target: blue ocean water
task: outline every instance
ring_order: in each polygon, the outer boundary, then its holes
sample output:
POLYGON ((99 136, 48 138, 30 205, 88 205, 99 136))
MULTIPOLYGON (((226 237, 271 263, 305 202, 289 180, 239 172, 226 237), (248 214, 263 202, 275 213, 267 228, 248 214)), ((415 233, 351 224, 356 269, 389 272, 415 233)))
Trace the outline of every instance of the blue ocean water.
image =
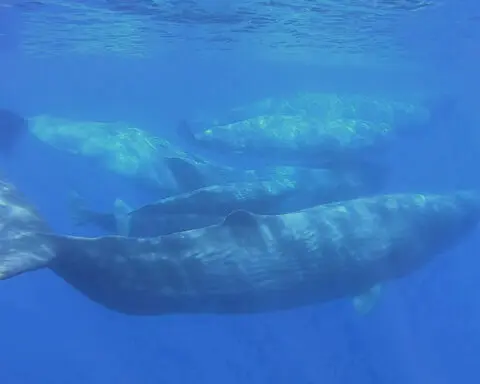
MULTIPOLYGON (((152 134, 174 140, 177 121, 206 113, 216 116, 233 107, 268 97, 281 97, 293 92, 332 92, 395 95, 428 94, 446 100, 438 112, 439 118, 419 135, 404 137, 389 146, 384 159, 389 168, 387 192, 449 191, 460 188, 480 188, 477 167, 480 161, 478 115, 480 7, 473 1, 346 1, 339 4, 328 1, 265 2, 155 1, 20 1, 8 0, 0 4, 0 106, 28 116, 47 114, 88 121, 126 121, 152 134)), ((479 380, 477 357, 480 346, 479 264, 477 257, 480 239, 478 231, 419 270, 403 279, 387 283, 377 304, 366 317, 356 313, 349 298, 283 312, 236 316, 192 315, 137 317, 117 313, 94 303, 46 269, 0 282, 0 365, 2 382, 9 384, 26 383, 302 383, 473 383, 479 380)), ((95 209, 108 211, 117 196, 136 206, 155 200, 152 192, 101 166, 95 160, 48 146, 30 133, 19 142, 12 155, 2 159, 2 173, 25 194, 57 233, 90 236, 102 235, 97 229, 75 227, 68 209, 68 197, 72 190, 79 191, 95 209)), ((215 158, 240 168, 258 162, 248 157, 215 158)))

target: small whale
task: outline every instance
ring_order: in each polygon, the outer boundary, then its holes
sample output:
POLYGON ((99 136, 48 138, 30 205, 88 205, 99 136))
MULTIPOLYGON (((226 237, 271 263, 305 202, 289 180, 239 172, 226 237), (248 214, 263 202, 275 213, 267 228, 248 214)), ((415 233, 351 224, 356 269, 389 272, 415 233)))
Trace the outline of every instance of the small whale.
POLYGON ((49 268, 56 274, 96 303, 115 311, 132 315, 203 314, 245 314, 286 310, 348 297, 355 298, 371 291, 379 292, 379 284, 405 276, 424 266, 442 252, 457 244, 476 227, 480 218, 480 194, 468 191, 445 194, 402 194, 380 195, 327 204, 284 215, 257 215, 244 211, 234 211, 220 223, 203 228, 148 239, 111 236, 88 238, 59 235, 43 232, 45 226, 12 187, 4 186, 0 191, 2 203, 0 241, 0 279, 6 279, 34 269, 49 268))
POLYGON ((311 180, 312 184, 320 183, 327 177, 333 180, 325 182, 325 188, 329 190, 328 183, 336 184, 334 180, 341 184, 342 180, 348 179, 359 184, 358 187, 366 190, 377 191, 382 188, 389 175, 389 171, 385 165, 372 162, 351 164, 346 167, 342 167, 338 164, 331 168, 313 167, 297 165, 291 166, 282 166, 276 165, 250 167, 245 169, 222 165, 214 162, 204 160, 181 158, 165 158, 165 163, 170 170, 179 188, 177 192, 172 195, 193 191, 204 187, 241 182, 257 182, 265 180, 297 180, 302 179, 311 180))
POLYGON ((278 167, 270 174, 275 175, 274 179, 263 179, 253 182, 238 182, 207 186, 193 191, 164 198, 136 209, 126 208, 123 200, 117 199, 113 213, 96 212, 88 208, 78 195, 71 206, 77 225, 92 224, 110 233, 136 237, 144 237, 157 236, 202 227, 220 222, 224 217, 236 210, 245 210, 258 214, 280 214, 299 210, 316 205, 370 194, 381 189, 382 177, 368 179, 369 175, 346 171, 342 172, 325 169, 315 169, 291 167, 278 167), (125 214, 119 216, 114 213, 120 205, 125 214), (129 230, 122 233, 115 230, 120 226, 129 230))

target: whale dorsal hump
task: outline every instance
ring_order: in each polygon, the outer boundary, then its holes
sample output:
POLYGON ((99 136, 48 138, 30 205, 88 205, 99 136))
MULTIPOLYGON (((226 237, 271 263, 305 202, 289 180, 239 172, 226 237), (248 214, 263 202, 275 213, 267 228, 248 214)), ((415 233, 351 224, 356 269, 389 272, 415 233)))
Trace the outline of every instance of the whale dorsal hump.
POLYGON ((224 220, 222 225, 227 226, 231 228, 239 228, 256 227, 258 224, 258 220, 256 216, 252 213, 248 211, 244 210, 237 210, 230 213, 224 220))

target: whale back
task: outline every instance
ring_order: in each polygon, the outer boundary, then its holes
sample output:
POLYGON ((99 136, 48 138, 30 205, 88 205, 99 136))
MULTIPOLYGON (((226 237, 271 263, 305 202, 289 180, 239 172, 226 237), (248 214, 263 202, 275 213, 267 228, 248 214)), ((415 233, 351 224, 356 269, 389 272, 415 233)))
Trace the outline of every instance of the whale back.
POLYGON ((93 239, 57 238, 60 256, 51 266, 54 271, 93 300, 120 312, 145 315, 172 313, 243 313, 285 309, 360 294, 380 282, 404 276, 423 266, 436 255, 454 245, 474 228, 480 216, 477 194, 457 193, 450 195, 433 195, 405 194, 377 196, 323 205, 290 214, 265 216, 239 211, 231 213, 221 224, 149 239, 137 239, 112 236, 93 239))

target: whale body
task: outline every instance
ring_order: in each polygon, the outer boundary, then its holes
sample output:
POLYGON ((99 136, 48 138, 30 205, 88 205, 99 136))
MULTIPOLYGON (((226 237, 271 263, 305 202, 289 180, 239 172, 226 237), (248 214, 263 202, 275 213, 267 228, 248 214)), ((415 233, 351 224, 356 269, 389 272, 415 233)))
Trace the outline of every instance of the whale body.
POLYGON ((372 155, 383 155, 391 142, 406 134, 414 136, 425 132, 432 121, 432 110, 420 98, 398 99, 385 98, 378 95, 307 92, 299 92, 279 97, 259 99, 212 116, 197 117, 189 121, 183 120, 177 125, 177 134, 183 141, 207 154, 212 153, 230 156, 255 157, 272 163, 337 167, 338 164, 353 165, 372 159, 372 155))
POLYGON ((383 185, 383 177, 375 177, 367 172, 335 171, 327 169, 312 169, 297 167, 275 167, 275 176, 266 177, 250 182, 243 181, 212 185, 161 199, 136 209, 127 209, 123 217, 128 223, 128 230, 123 233, 116 231, 118 222, 115 213, 97 212, 88 208, 78 195, 73 207, 73 215, 79 225, 92 224, 112 234, 121 234, 136 237, 144 237, 157 236, 201 227, 218 223, 226 216, 236 210, 247 210, 256 214, 280 214, 299 210, 315 205, 367 195, 378 191, 383 185))
POLYGON ((0 279, 4 279, 38 268, 48 268, 92 300, 115 311, 135 315, 196 314, 228 314, 253 313, 284 310, 346 297, 355 297, 386 281, 402 277, 422 267, 440 253, 453 246, 474 229, 480 219, 480 196, 474 192, 458 192, 444 195, 402 194, 382 195, 327 204, 284 215, 257 215, 244 211, 236 211, 227 216, 221 223, 203 228, 152 238, 130 238, 119 236, 84 238, 35 232, 43 227, 35 216, 30 216, 33 224, 25 231, 28 215, 12 215, 8 213, 19 209, 28 210, 21 200, 11 194, 2 194, 2 200, 8 209, 1 212, 2 221, 10 217, 10 230, 0 232, 0 279), (25 234, 13 242, 9 235, 17 231, 25 234))
POLYGON ((359 161, 366 163, 373 153, 382 153, 385 145, 391 141, 391 129, 385 123, 358 121, 350 119, 340 119, 332 121, 322 121, 317 118, 309 119, 301 115, 275 115, 273 116, 260 116, 224 125, 210 127, 206 129, 196 129, 183 121, 177 128, 177 134, 188 144, 200 149, 231 156, 244 156, 257 157, 284 164, 329 167, 352 165, 359 161))

